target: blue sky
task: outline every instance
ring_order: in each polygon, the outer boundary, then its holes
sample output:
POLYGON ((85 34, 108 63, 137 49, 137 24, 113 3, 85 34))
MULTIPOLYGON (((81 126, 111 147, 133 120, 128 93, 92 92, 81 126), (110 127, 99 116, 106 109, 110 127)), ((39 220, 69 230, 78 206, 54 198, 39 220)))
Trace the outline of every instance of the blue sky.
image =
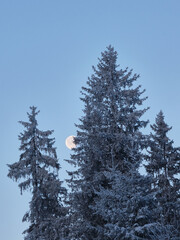
POLYGON ((0 176, 0 187, 1 191, 0 206, 0 223, 1 240, 23 240, 22 231, 27 227, 21 220, 23 215, 28 209, 29 194, 27 193, 21 196, 17 184, 6 177, 8 170, 6 164, 18 161, 20 153, 19 149, 18 134, 24 129, 18 124, 18 120, 27 120, 26 112, 29 111, 29 106, 36 105, 41 112, 38 117, 39 128, 43 130, 54 129, 54 136, 56 140, 57 153, 62 167, 60 174, 62 181, 66 176, 65 171, 70 167, 62 160, 70 157, 70 152, 65 145, 65 140, 68 135, 76 135, 76 129, 74 125, 82 114, 82 104, 79 99, 81 86, 85 85, 87 78, 92 72, 91 66, 96 64, 101 52, 110 44, 115 47, 119 55, 118 62, 122 68, 128 67, 134 69, 134 73, 139 73, 141 77, 139 82, 146 91, 148 98, 145 105, 151 107, 145 117, 153 123, 156 115, 161 108, 164 112, 167 123, 173 127, 169 137, 174 139, 176 146, 180 146, 180 112, 179 108, 180 96, 180 27, 180 0, 153 0, 149 1, 139 0, 108 0, 75 0, 56 0, 52 1, 46 0, 31 1, 17 0, 0 1, 0 108, 1 112, 0 125, 1 134, 0 143, 1 147, 0 176))

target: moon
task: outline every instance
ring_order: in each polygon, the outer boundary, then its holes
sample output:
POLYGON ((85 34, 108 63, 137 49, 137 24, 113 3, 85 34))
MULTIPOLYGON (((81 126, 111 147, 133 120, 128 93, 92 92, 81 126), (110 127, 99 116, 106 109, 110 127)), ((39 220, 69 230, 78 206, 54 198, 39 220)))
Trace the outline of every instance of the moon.
POLYGON ((68 138, 67 136, 65 143, 67 147, 67 148, 72 149, 76 147, 76 146, 74 142, 74 136, 69 136, 68 138))

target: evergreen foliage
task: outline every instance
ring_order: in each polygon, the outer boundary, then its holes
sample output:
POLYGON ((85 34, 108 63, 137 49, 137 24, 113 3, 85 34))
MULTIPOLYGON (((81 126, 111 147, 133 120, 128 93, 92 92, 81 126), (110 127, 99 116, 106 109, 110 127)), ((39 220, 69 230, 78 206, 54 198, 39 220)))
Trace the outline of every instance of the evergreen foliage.
POLYGON ((145 91, 136 82, 140 76, 127 68, 123 70, 117 64, 117 53, 111 45, 101 54, 97 67, 93 67, 93 73, 87 82, 87 86, 82 88, 82 100, 84 104, 83 115, 80 119, 80 123, 76 125, 78 129, 75 139, 76 148, 67 162, 75 166, 75 170, 68 172, 70 177, 67 181, 71 190, 69 195, 58 177, 59 165, 54 145, 55 139, 50 137, 53 131, 39 131, 36 117, 39 112, 35 107, 29 107, 32 112, 28 113, 29 122, 19 121, 25 129, 19 136, 21 153, 19 161, 8 165, 9 169, 8 177, 18 182, 21 193, 26 190, 30 190, 32 194, 29 211, 24 215, 23 220, 30 223, 29 228, 24 231, 26 240, 162 240, 180 240, 180 148, 173 146, 173 141, 169 139, 168 134, 171 129, 166 123, 161 110, 157 116, 155 122, 151 127, 152 132, 149 136, 142 134, 142 130, 149 123, 141 118, 148 109, 141 106, 146 99, 143 95, 145 91), (145 167, 147 172, 146 176, 139 174, 139 167, 145 159, 146 161, 145 167), (65 203, 69 205, 67 209, 65 203))
MULTIPOLYGON (((132 198, 131 193, 135 193, 132 189, 133 185, 125 183, 131 182, 135 175, 138 175, 138 169, 143 157, 142 150, 146 147, 147 141, 147 137, 142 134, 141 129, 147 125, 147 122, 140 119, 147 109, 139 109, 146 98, 141 96, 145 90, 141 90, 141 86, 134 86, 136 81, 140 76, 136 74, 132 75, 132 70, 124 69, 126 70, 119 69, 117 62, 117 52, 110 45, 105 52, 103 52, 98 64, 97 68, 93 67, 94 72, 87 82, 88 86, 82 88, 83 97, 81 98, 84 103, 84 115, 80 120, 81 124, 77 125, 78 129, 75 141, 77 145, 72 156, 72 160, 78 167, 77 171, 68 173, 71 175, 70 185, 72 189, 70 196, 70 200, 72 208, 72 239, 105 239, 105 226, 115 223, 107 220, 103 213, 104 209, 100 209, 98 204, 101 200, 97 200, 99 193, 103 188, 106 192, 113 191, 113 184, 107 176, 110 168, 114 169, 119 172, 119 177, 124 179, 124 204, 129 204, 125 201, 132 198)), ((123 211, 127 218, 126 205, 124 208, 117 211, 123 211)), ((119 186, 119 191, 123 190, 119 186)), ((109 239, 115 239, 113 236, 109 239)), ((124 226, 119 223, 120 227, 124 226)))
POLYGON ((66 210, 62 204, 62 197, 66 195, 66 190, 61 185, 61 183, 58 178, 58 171, 60 167, 56 153, 56 148, 54 147, 55 139, 49 137, 54 131, 41 131, 37 128, 38 124, 36 118, 39 111, 36 111, 36 107, 30 107, 31 113, 28 113, 29 122, 19 121, 25 128, 24 132, 19 135, 19 139, 21 142, 20 149, 21 153, 19 161, 8 165, 9 169, 8 177, 9 177, 16 181, 20 180, 19 187, 22 192, 29 189, 32 193, 32 198, 30 202, 30 210, 24 215, 23 220, 31 223, 28 229, 24 231, 26 240, 60 240, 62 235, 63 221, 66 214, 66 210))
POLYGON ((150 135, 149 149, 147 159, 146 169, 149 174, 153 178, 152 190, 156 196, 158 206, 157 211, 159 215, 158 220, 162 225, 167 226, 172 228, 174 233, 174 238, 178 236, 180 239, 180 181, 179 177, 180 171, 180 148, 173 147, 173 141, 169 139, 167 135, 171 129, 165 122, 163 113, 164 112, 160 111, 156 118, 155 124, 151 125, 153 131, 150 135))

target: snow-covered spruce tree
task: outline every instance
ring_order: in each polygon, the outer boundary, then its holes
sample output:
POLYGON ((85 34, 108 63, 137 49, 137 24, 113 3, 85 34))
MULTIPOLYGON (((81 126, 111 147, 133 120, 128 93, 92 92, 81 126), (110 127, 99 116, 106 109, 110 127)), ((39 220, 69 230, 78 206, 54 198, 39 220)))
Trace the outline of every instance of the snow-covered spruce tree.
POLYGON ((16 181, 20 181, 19 186, 21 193, 29 188, 32 193, 32 198, 30 202, 30 210, 24 215, 23 220, 31 223, 28 229, 24 231, 26 240, 58 240, 62 239, 62 232, 66 211, 62 203, 62 198, 66 195, 66 190, 61 185, 61 183, 58 178, 58 171, 60 167, 56 153, 56 148, 54 147, 55 139, 49 137, 54 131, 41 131, 37 128, 38 124, 35 116, 39 113, 34 106, 30 108, 32 113, 28 113, 29 122, 19 121, 25 128, 24 132, 19 135, 19 139, 21 142, 20 149, 21 153, 19 161, 8 165, 9 169, 8 177, 16 181))
POLYGON ((163 113, 164 112, 160 111, 156 118, 155 123, 151 127, 153 131, 150 135, 150 147, 149 154, 147 157, 147 162, 146 169, 149 174, 153 177, 153 181, 152 190, 155 194, 158 203, 158 207, 157 211, 159 215, 159 223, 170 228, 171 226, 173 233, 173 239, 180 238, 180 180, 178 175, 180 174, 180 148, 173 147, 173 141, 168 138, 168 132, 172 129, 165 122, 163 113))
MULTIPOLYGON (((88 86, 82 88, 83 97, 81 99, 84 103, 84 115, 80 120, 80 124, 77 125, 78 129, 75 141, 77 146, 74 150, 71 163, 77 164, 77 171, 68 173, 71 175, 70 184, 72 191, 70 195, 72 227, 71 239, 81 239, 85 240, 96 239, 106 239, 103 229, 108 220, 103 217, 95 208, 100 206, 96 205, 98 193, 102 188, 107 189, 112 188, 112 184, 106 173, 110 168, 114 168, 129 179, 133 176, 138 175, 138 169, 142 159, 142 155, 141 151, 146 145, 146 137, 142 134, 140 130, 147 125, 147 122, 140 119, 147 109, 139 109, 146 98, 141 97, 145 90, 141 91, 141 86, 134 87, 134 84, 139 77, 137 74, 132 75, 132 70, 124 69, 126 70, 119 69, 117 62, 117 52, 110 45, 105 52, 103 52, 98 64, 97 68, 93 67, 94 72, 87 82, 88 86)), ((132 198, 127 196, 123 198, 132 198)))

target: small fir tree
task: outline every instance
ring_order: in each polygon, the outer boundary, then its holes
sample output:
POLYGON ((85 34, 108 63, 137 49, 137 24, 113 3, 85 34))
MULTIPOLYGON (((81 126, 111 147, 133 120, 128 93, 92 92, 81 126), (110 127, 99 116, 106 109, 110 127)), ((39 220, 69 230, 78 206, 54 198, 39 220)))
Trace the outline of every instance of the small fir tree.
POLYGON ((58 240, 62 239, 62 231, 64 223, 63 221, 66 214, 66 210, 61 202, 67 191, 61 185, 61 183, 58 178, 58 171, 60 167, 56 153, 56 148, 54 147, 55 139, 49 137, 54 131, 41 131, 37 128, 38 124, 35 116, 39 113, 34 106, 30 107, 31 113, 28 113, 29 122, 19 121, 25 128, 24 132, 19 135, 19 139, 21 142, 20 149, 21 153, 19 161, 8 165, 9 169, 8 177, 16 181, 22 180, 20 181, 19 186, 21 193, 29 188, 32 193, 32 198, 30 202, 30 210, 24 215, 23 220, 30 222, 29 228, 25 232, 25 240, 58 240))
POLYGON ((180 180, 178 175, 180 172, 180 148, 175 148, 173 145, 173 141, 169 139, 168 134, 171 129, 165 122, 163 113, 164 112, 160 111, 156 118, 155 123, 151 127, 153 131, 150 135, 150 146, 149 155, 147 156, 147 160, 146 169, 149 175, 153 176, 152 192, 154 192, 158 205, 157 212, 159 215, 158 220, 160 224, 164 225, 164 227, 171 228, 173 227, 174 230, 172 230, 174 239, 176 239, 176 237, 180 237, 180 191, 179 193, 180 185, 180 180))

